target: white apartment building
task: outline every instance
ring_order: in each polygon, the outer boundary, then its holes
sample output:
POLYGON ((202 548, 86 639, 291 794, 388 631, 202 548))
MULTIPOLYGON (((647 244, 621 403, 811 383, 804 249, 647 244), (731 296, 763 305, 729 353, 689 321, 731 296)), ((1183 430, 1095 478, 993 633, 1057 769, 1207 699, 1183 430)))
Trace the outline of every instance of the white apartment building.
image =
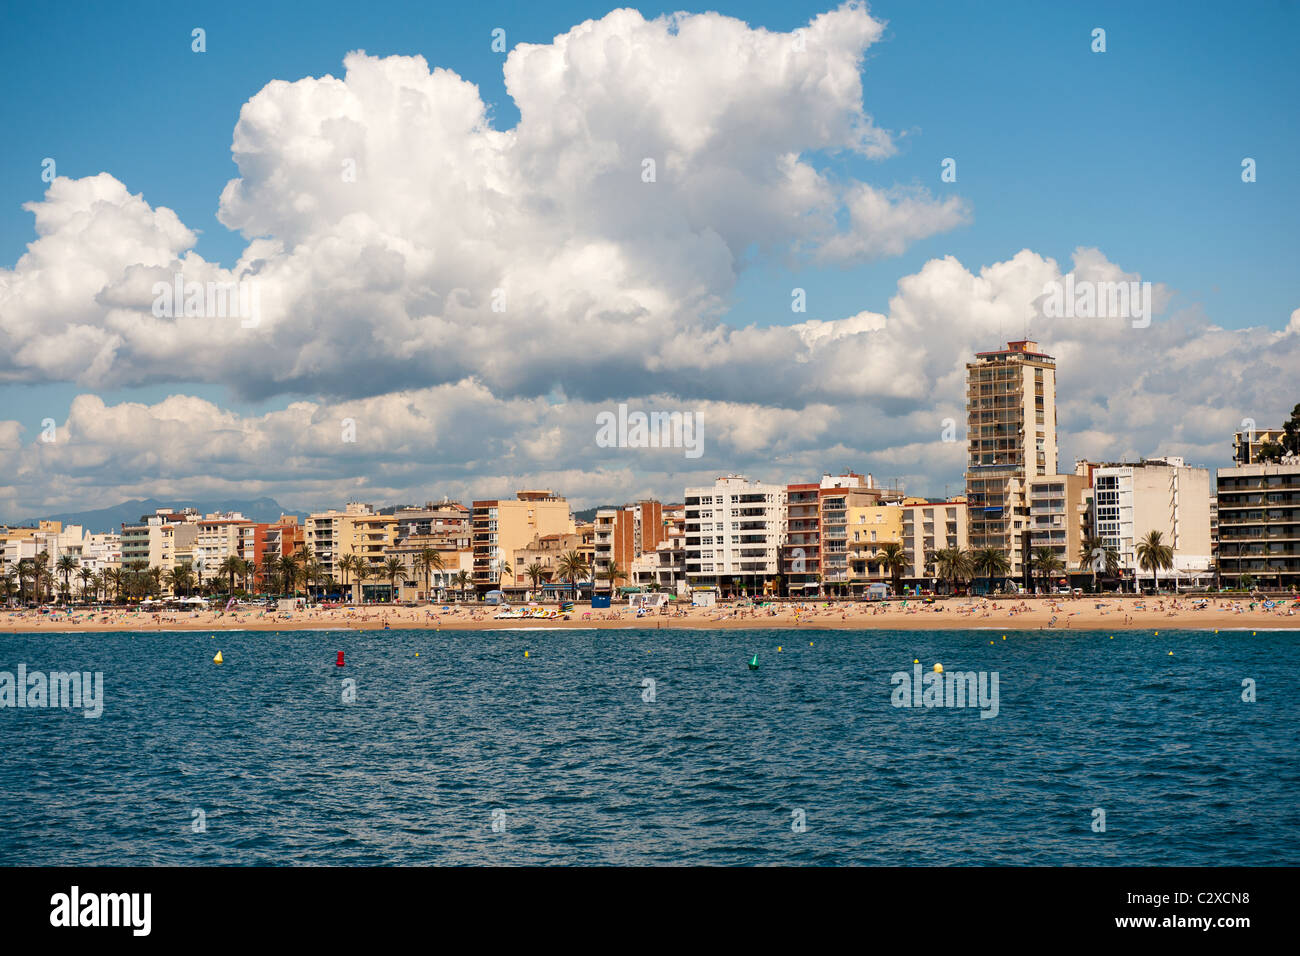
POLYGON ((1181 457, 1167 457, 1132 463, 1109 463, 1095 466, 1092 471, 1093 507, 1093 529, 1104 545, 1118 551, 1125 578, 1150 582, 1154 574, 1140 569, 1136 553, 1137 545, 1151 531, 1161 531, 1163 542, 1173 549, 1174 568, 1169 571, 1157 572, 1160 579, 1207 582, 1211 579, 1210 478, 1208 469, 1187 466, 1181 457))
POLYGON ((780 552, 785 539, 787 523, 787 490, 785 486, 747 480, 744 476, 730 475, 716 479, 713 485, 687 488, 685 492, 686 577, 690 587, 717 586, 727 593, 761 594, 765 584, 780 573, 780 552))

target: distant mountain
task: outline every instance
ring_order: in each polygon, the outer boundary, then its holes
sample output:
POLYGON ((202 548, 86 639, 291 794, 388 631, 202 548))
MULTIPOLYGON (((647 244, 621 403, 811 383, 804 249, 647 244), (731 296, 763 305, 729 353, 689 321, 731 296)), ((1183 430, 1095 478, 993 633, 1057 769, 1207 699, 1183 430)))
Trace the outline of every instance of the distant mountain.
POLYGON ((598 510, 621 507, 613 505, 601 506, 574 512, 573 515, 575 522, 584 523, 592 523, 598 510))
POLYGON ((306 515, 286 509, 272 498, 264 497, 255 499, 209 500, 205 501, 144 499, 127 501, 113 507, 82 512, 51 514, 12 523, 13 526, 35 526, 38 520, 58 520, 66 524, 83 525, 88 532, 98 533, 118 531, 123 523, 134 524, 144 515, 153 513, 157 508, 171 508, 178 510, 189 507, 194 508, 202 514, 217 512, 238 512, 254 522, 277 522, 282 514, 296 514, 302 522, 306 515))

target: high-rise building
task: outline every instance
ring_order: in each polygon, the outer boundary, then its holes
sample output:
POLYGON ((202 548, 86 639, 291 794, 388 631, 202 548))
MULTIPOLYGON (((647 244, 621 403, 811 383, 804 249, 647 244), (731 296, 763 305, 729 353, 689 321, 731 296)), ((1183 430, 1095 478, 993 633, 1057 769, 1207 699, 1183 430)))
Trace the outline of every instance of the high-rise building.
POLYGON ((727 592, 760 593, 780 572, 780 553, 785 542, 787 517, 787 490, 785 486, 747 480, 744 476, 730 475, 717 479, 713 485, 685 489, 686 549, 686 575, 691 587, 716 586, 727 592))
POLYGON ((966 496, 969 506, 969 547, 976 549, 995 546, 1007 553, 1014 577, 1024 577, 1030 529, 1028 478, 1057 473, 1055 358, 1039 351, 1036 341, 1010 341, 1004 350, 977 353, 976 361, 967 365, 968 458, 966 474, 966 496))

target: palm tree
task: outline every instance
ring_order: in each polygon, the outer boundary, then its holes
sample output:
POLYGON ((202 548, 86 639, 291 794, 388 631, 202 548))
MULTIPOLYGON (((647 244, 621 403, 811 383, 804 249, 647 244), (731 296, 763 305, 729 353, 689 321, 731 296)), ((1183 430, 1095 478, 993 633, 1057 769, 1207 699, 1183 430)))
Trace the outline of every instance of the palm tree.
POLYGON ((355 580, 356 591, 360 596, 360 603, 364 604, 364 583, 367 578, 371 576, 372 569, 369 563, 357 556, 353 556, 352 566, 352 570, 355 580))
POLYGON ((1101 538, 1090 535, 1083 539, 1080 547, 1079 560, 1082 567, 1091 568, 1093 581, 1092 591, 1097 592, 1099 570, 1107 577, 1116 577, 1119 567, 1119 553, 1113 548, 1106 546, 1101 538))
POLYGON ((440 571, 444 570, 444 563, 440 553, 432 547, 425 547, 416 554, 416 566, 423 574, 425 586, 424 590, 426 601, 431 602, 430 579, 431 572, 435 570, 440 571))
POLYGON ((603 580, 609 581, 611 594, 615 588, 618 580, 627 580, 628 576, 615 562, 611 562, 609 566, 600 572, 598 576, 603 580))
POLYGON ((403 561, 394 555, 385 560, 382 566, 382 575, 388 578, 390 585, 390 603, 396 603, 398 595, 397 586, 397 580, 400 576, 404 581, 406 574, 406 567, 403 561))
POLYGON ((560 557, 557 566, 557 575, 563 580, 569 581, 576 600, 576 583, 588 572, 588 566, 585 558, 580 552, 571 550, 560 557))
POLYGON ((908 553, 901 543, 889 542, 881 545, 880 549, 871 560, 889 571, 893 592, 896 596, 900 591, 901 576, 904 569, 911 563, 908 553))
POLYGON ((194 582, 194 574, 187 565, 179 565, 164 574, 167 585, 172 589, 173 593, 179 595, 183 592, 188 595, 189 591, 192 587, 194 582))
POLYGON ((291 597, 296 595, 297 584, 301 576, 301 568, 297 554, 288 554, 280 557, 277 563, 278 568, 286 593, 291 597))
POLYGON ((14 593, 16 584, 16 569, 12 566, 0 564, 0 595, 3 595, 4 602, 8 603, 14 593))
POLYGON ((498 573, 498 589, 500 589, 505 575, 509 574, 513 577, 513 568, 507 559, 502 558, 499 564, 498 573))
POLYGON ((1173 550, 1170 546, 1163 543, 1163 537, 1161 532, 1152 530, 1138 542, 1136 550, 1137 559, 1140 567, 1153 573, 1153 584, 1154 590, 1158 591, 1158 571, 1173 568, 1173 550))
POLYGON ((161 596, 162 588, 163 569, 158 566, 153 566, 148 569, 146 573, 146 585, 149 589, 149 593, 161 596))
POLYGON ((40 552, 34 557, 35 564, 34 579, 36 603, 40 604, 42 595, 42 585, 46 583, 50 577, 48 569, 49 557, 49 552, 40 552))
MULTIPOLYGON (((318 589, 324 575, 324 565, 308 550, 304 555, 304 562, 302 573, 306 585, 316 585, 318 589)), ((319 592, 317 598, 319 601, 319 592)))
POLYGON ((106 589, 111 588, 114 596, 114 603, 120 603, 123 585, 125 582, 123 571, 119 568, 115 567, 110 567, 103 572, 104 585, 106 589))
POLYGON ((525 573, 529 578, 534 589, 537 589, 546 576, 545 568, 539 563, 534 562, 525 569, 525 573))
POLYGON ((1065 570, 1065 566, 1052 547, 1038 547, 1033 549, 1031 560, 1031 569, 1039 572, 1043 580, 1043 586, 1044 592, 1050 591, 1049 580, 1052 576, 1065 570))
POLYGON ((932 552, 929 559, 936 569, 936 575, 940 580, 949 583, 950 593, 958 583, 967 580, 973 576, 972 561, 969 552, 956 547, 935 550, 932 552))
POLYGON ((462 597, 465 590, 471 584, 471 577, 466 571, 462 569, 453 576, 452 581, 459 590, 462 597))
POLYGON ((271 552, 265 552, 261 560, 259 571, 262 581, 262 589, 264 593, 268 592, 273 593, 277 592, 276 581, 278 574, 278 556, 271 552))
POLYGON ((243 564, 242 559, 235 555, 229 555, 222 561, 217 570, 218 575, 225 576, 228 581, 228 593, 232 598, 234 594, 234 582, 236 577, 242 575, 243 571, 243 564))
POLYGON ((94 577, 94 572, 88 567, 82 566, 78 573, 81 584, 82 599, 85 600, 87 591, 91 582, 94 577))
POLYGON ((57 559, 56 566, 57 570, 63 577, 63 591, 69 594, 71 590, 70 583, 70 576, 77 571, 79 564, 77 558, 70 554, 63 554, 57 559))
POLYGON ((1004 577, 1011 572, 1011 563, 1005 552, 999 548, 990 546, 976 549, 970 552, 971 569, 974 575, 984 574, 988 579, 988 592, 992 592, 993 577, 1004 577))

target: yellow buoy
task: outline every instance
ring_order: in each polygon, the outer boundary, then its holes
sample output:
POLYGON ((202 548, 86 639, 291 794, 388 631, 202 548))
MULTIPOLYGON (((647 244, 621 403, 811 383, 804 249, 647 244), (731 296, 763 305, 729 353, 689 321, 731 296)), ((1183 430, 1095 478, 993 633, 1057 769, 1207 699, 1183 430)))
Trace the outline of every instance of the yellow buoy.
POLYGON ((1007 638, 1006 635, 1003 635, 1002 638, 1004 640, 1008 639, 1007 638))
POLYGON ((809 644, 810 647, 814 646, 814 643, 810 641, 809 644))
POLYGON ((527 659, 529 656, 529 652, 526 650, 524 654, 524 655, 527 659))
POLYGON ((417 651, 415 654, 415 657, 419 658, 419 654, 417 651))
POLYGON ((223 657, 221 651, 219 650, 213 659, 215 664, 223 664, 223 657))
POLYGON ((1158 636, 1159 632, 1157 631, 1154 632, 1155 636, 1158 636))
POLYGON ((1169 654, 1169 656, 1173 656, 1174 651, 1170 651, 1169 654))
POLYGON ((933 668, 933 671, 937 673, 943 673, 943 668, 940 663, 936 663, 933 668))
POLYGON ((778 646, 777 651, 780 652, 782 651, 782 647, 780 646, 778 646))
POLYGON ((919 663, 919 659, 914 659, 914 664, 919 663))

